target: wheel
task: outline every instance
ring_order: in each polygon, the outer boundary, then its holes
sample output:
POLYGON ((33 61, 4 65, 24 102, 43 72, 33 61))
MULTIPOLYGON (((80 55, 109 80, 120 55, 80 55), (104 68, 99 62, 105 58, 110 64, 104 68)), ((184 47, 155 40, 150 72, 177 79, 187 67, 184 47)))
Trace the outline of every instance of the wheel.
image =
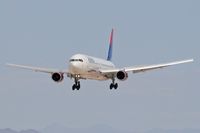
POLYGON ((80 82, 76 87, 77 90, 81 89, 80 88, 80 82))
POLYGON ((75 83, 72 87, 72 90, 79 90, 80 88, 80 81, 75 81, 75 83))
POLYGON ((117 82, 114 86, 114 89, 117 89, 118 88, 118 84, 117 82))
POLYGON ((111 91, 114 86, 112 82, 110 85, 110 89, 111 91))
POLYGON ((76 89, 76 85, 75 84, 72 86, 72 90, 75 90, 76 89))

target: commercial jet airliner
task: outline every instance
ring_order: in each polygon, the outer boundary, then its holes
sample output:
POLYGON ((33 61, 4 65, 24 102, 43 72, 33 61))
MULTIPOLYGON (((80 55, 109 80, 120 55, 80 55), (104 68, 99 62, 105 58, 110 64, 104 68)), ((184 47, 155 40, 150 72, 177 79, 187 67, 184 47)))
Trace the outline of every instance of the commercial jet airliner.
POLYGON ((74 79, 74 83, 72 87, 72 90, 79 90, 80 88, 80 81, 81 79, 102 80, 111 80, 110 89, 117 89, 119 84, 115 82, 116 80, 117 79, 121 81, 125 81, 128 77, 128 73, 130 72, 134 73, 145 72, 151 70, 162 68, 174 65, 186 63, 193 62, 193 59, 178 61, 168 63, 151 65, 139 66, 134 66, 119 68, 115 67, 115 66, 111 61, 112 57, 113 43, 113 36, 114 30, 112 29, 109 40, 110 41, 107 59, 102 59, 82 54, 77 54, 72 56, 69 61, 69 66, 67 70, 63 70, 46 68, 27 66, 23 65, 11 64, 7 64, 8 66, 15 67, 32 70, 36 72, 41 72, 51 74, 51 76, 52 80, 56 82, 60 82, 64 80, 64 75, 72 79, 74 79))

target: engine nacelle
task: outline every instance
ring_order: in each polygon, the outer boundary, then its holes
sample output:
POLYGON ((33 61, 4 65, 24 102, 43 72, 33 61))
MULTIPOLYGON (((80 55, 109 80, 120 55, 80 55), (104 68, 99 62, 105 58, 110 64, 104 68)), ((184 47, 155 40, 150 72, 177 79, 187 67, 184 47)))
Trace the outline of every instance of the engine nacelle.
POLYGON ((61 82, 64 78, 64 77, 63 73, 53 73, 52 76, 53 81, 57 82, 61 82))
POLYGON ((117 78, 122 81, 126 80, 128 77, 128 73, 124 71, 121 71, 117 72, 117 78))

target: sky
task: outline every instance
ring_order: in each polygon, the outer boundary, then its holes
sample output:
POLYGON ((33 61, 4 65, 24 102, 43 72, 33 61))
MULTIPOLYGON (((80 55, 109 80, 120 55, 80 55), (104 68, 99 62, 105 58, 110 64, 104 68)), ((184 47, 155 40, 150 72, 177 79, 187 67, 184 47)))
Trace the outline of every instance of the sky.
POLYGON ((82 1, 78 0, 36 0, 32 1, 22 0, 1 0, 0 3, 0 128, 26 129, 30 128, 37 129, 41 129, 53 124, 60 124, 68 127, 81 128, 88 127, 100 124, 110 126, 114 128, 130 131, 145 131, 157 128, 166 129, 170 129, 199 128, 200 118, 199 93, 200 65, 199 61, 200 53, 200 24, 200 1, 196 0, 170 0, 166 1, 160 0, 118 0, 86 0, 82 1), (74 82, 66 77, 63 83, 54 83, 51 79, 51 75, 39 73, 18 69, 9 68, 4 65, 8 62, 29 65, 45 67, 64 69, 68 67, 68 60, 73 54, 80 53, 86 54, 102 58, 106 58, 107 54, 109 35, 112 28, 115 29, 114 37, 113 62, 119 67, 162 63, 184 59, 192 58, 196 59, 194 63, 181 65, 159 70, 137 74, 129 74, 129 79, 123 82, 118 81, 119 85, 119 90, 109 90, 109 85, 111 81, 100 82, 87 80, 81 80, 81 90, 72 92, 71 87, 74 82))

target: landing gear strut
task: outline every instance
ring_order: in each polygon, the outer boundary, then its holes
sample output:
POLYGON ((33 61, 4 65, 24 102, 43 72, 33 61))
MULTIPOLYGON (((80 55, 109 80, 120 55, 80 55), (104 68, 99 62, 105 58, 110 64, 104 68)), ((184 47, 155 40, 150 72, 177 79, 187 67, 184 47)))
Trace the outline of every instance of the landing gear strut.
POLYGON ((115 83, 115 79, 113 77, 112 82, 110 85, 110 90, 114 89, 112 88, 117 89, 118 87, 118 83, 115 83))
POLYGON ((72 90, 76 90, 74 89, 79 90, 80 88, 80 81, 78 81, 79 79, 79 75, 76 75, 74 79, 75 80, 75 84, 72 86, 72 90))

